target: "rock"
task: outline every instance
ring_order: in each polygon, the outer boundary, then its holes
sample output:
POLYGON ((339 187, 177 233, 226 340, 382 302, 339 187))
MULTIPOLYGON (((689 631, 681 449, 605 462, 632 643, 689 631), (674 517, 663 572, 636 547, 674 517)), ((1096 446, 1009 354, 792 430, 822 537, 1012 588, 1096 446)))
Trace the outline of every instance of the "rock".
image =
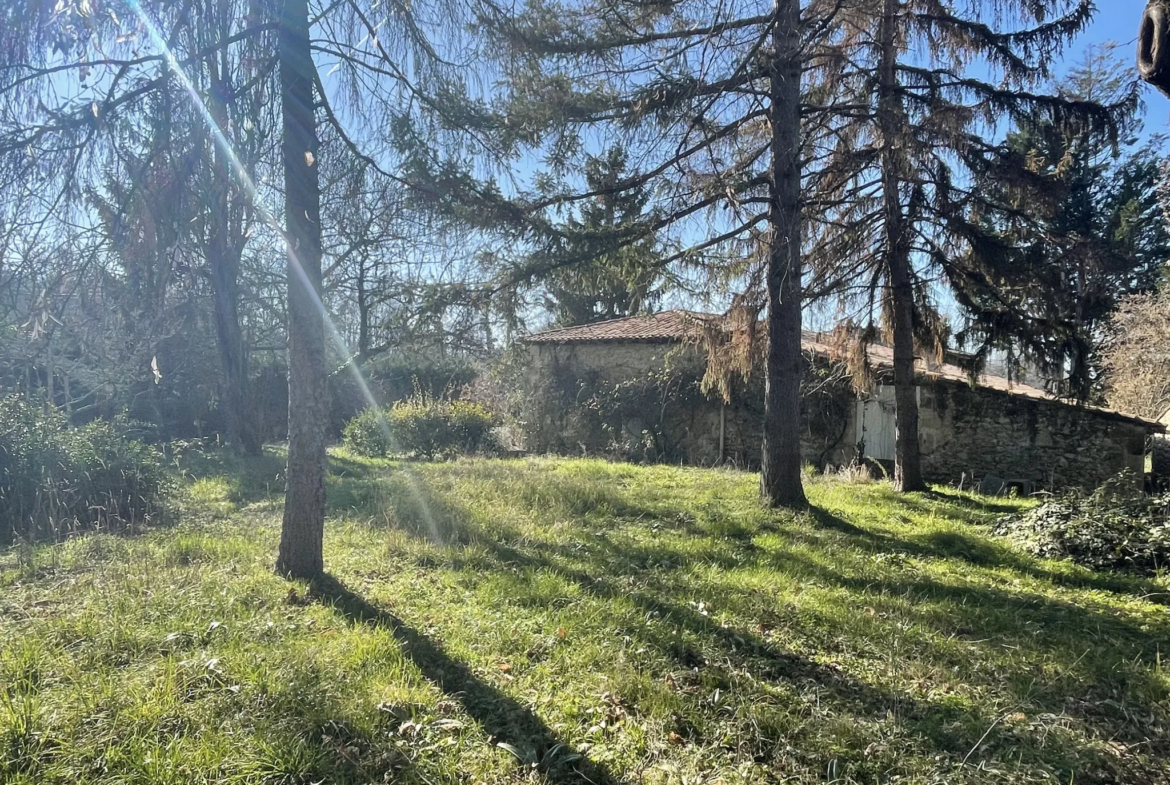
POLYGON ((980 493, 984 495, 999 495, 1003 493, 1005 487, 1005 483, 1004 479, 993 475, 986 475, 980 483, 980 493))

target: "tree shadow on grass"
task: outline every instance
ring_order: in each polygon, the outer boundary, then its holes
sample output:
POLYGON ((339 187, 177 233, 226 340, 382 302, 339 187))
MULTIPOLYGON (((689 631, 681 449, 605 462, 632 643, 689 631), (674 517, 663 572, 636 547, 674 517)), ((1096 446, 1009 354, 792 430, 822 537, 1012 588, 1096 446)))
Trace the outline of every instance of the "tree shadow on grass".
MULTIPOLYGON (((736 543, 738 555, 705 554, 700 559, 717 567, 730 569, 768 562, 823 585, 838 586, 859 597, 915 599, 911 614, 924 628, 942 636, 1045 654, 1064 664, 1056 679, 1037 682, 1031 665, 1023 661, 1003 673, 1018 676, 1021 701, 1040 703, 1057 715, 1070 708, 1068 690, 1078 691, 1082 718, 1105 735, 1140 740, 1141 728, 1130 725, 1124 711, 1108 709, 1114 692, 1132 689, 1135 695, 1152 695, 1160 691, 1154 682, 1125 684, 1137 676, 1115 672, 1113 659, 1086 659, 1085 634, 1116 643, 1119 658, 1154 657, 1157 638, 1131 620, 1031 591, 1012 592, 989 586, 945 583, 913 570, 873 576, 855 576, 788 551, 768 552, 751 542, 736 543)), ((950 706, 932 704, 875 689, 795 653, 782 651, 747 632, 723 627, 695 610, 663 599, 680 591, 669 577, 696 557, 661 540, 650 546, 627 542, 603 532, 588 532, 581 541, 569 545, 520 540, 510 544, 487 537, 480 540, 500 565, 550 571, 565 577, 599 598, 632 600, 644 611, 671 620, 705 639, 718 641, 724 658, 749 657, 767 678, 815 681, 830 690, 839 702, 881 717, 892 705, 934 743, 953 751, 975 740, 941 730, 964 713, 950 706), (632 581, 649 581, 654 593, 634 590, 632 581)), ((1004 552, 976 538, 942 536, 928 543, 913 542, 861 528, 824 510, 813 510, 818 525, 864 539, 863 550, 938 558, 962 558, 1014 569, 1056 583, 1065 576, 1051 575, 1022 555, 1004 552)), ((637 635, 689 668, 696 664, 696 654, 679 647, 678 639, 649 640, 653 632, 640 629, 637 635)), ((1084 588, 1100 589, 1111 581, 1090 576, 1079 581, 1084 588)), ((976 712, 965 717, 965 728, 988 719, 976 712)), ((795 527, 779 527, 781 535, 795 527)))
MULTIPOLYGON (((190 479, 222 479, 229 484, 230 501, 242 505, 281 497, 284 491, 287 459, 283 448, 270 446, 257 456, 245 456, 227 449, 188 451, 177 460, 181 472, 190 479)), ((356 460, 345 455, 329 453, 327 479, 330 484, 330 494, 338 494, 338 500, 330 499, 330 506, 344 509, 349 505, 348 496, 351 488, 369 485, 399 470, 396 465, 356 460)))
POLYGON ((922 493, 923 497, 932 498, 944 503, 972 511, 982 518, 992 515, 1012 514, 1020 511, 1019 504, 1008 504, 977 499, 956 491, 936 487, 922 493))
POLYGON ((548 571, 568 579, 593 596, 607 601, 622 600, 632 602, 646 618, 658 618, 665 625, 642 625, 626 632, 637 637, 639 646, 651 647, 685 671, 702 671, 721 679, 727 689, 734 683, 733 673, 747 672, 773 684, 791 684, 796 690, 813 689, 838 709, 860 716, 875 718, 896 717, 898 722, 931 743, 936 750, 960 755, 970 749, 993 718, 975 710, 929 702, 860 681, 835 666, 822 664, 800 653, 783 649, 744 629, 721 623, 698 609, 668 601, 659 596, 631 588, 619 579, 600 577, 564 564, 558 556, 542 553, 539 545, 521 551, 496 542, 488 545, 501 566, 515 566, 548 571), (693 648, 676 634, 681 630, 694 634, 708 652, 693 648))
MULTIPOLYGON (((664 537, 651 543, 631 542, 608 531, 583 527, 577 540, 570 545, 536 542, 498 521, 486 530, 465 507, 423 486, 400 486, 377 501, 390 507, 382 524, 443 545, 475 545, 493 554, 495 562, 558 571, 589 589, 610 584, 612 597, 625 591, 611 581, 623 577, 669 576, 697 561, 728 571, 770 561, 823 583, 865 593, 884 592, 896 596, 912 594, 954 602, 973 610, 942 633, 975 636, 995 635, 1011 645, 1053 651, 1060 639, 1036 635, 1036 629, 1053 623, 1095 629, 1123 641, 1151 640, 1149 634, 1119 618, 1032 592, 1017 593, 967 585, 952 586, 915 573, 913 580, 853 577, 788 551, 773 555, 749 537, 718 538, 694 525, 675 526, 672 534, 713 539, 712 547, 699 554, 671 546, 664 537), (1020 624, 987 631, 980 620, 983 610, 1020 624), (590 574, 607 576, 598 579, 575 567, 585 560, 590 574)), ((863 528, 824 509, 812 508, 813 530, 798 524, 768 525, 761 529, 785 538, 808 538, 819 527, 850 536, 850 546, 876 555, 897 554, 928 559, 956 559, 981 567, 1006 569, 1060 586, 1117 593, 1157 602, 1160 586, 1132 577, 1053 572, 1032 558, 1001 545, 955 531, 935 531, 913 540, 863 528)), ((430 566, 435 566, 433 554, 426 557, 430 566)), ((663 592, 674 589, 664 583, 663 592)))
MULTIPOLYGON (((1018 743, 1012 730, 998 727, 999 720, 977 706, 928 700, 857 679, 835 665, 823 664, 797 651, 782 648, 745 629, 721 623, 697 609, 666 600, 667 592, 650 593, 636 589, 619 575, 600 577, 572 566, 573 551, 529 542, 522 551, 495 542, 489 545, 500 564, 549 571, 568 579, 600 599, 632 601, 647 617, 656 616, 669 624, 659 630, 647 625, 628 632, 687 670, 708 669, 730 672, 744 669, 774 684, 812 685, 838 709, 869 719, 890 717, 941 752, 961 757, 978 747, 1010 747, 1018 743), (685 630, 712 650, 707 655, 686 645, 670 628, 685 630)), ((1071 645, 1077 630, 1108 636, 1127 650, 1118 657, 1132 657, 1134 646, 1150 650, 1154 639, 1130 623, 1067 603, 1035 595, 1019 596, 997 590, 943 584, 930 579, 876 581, 847 576, 807 561, 799 568, 823 582, 836 584, 860 596, 864 593, 895 597, 923 597, 973 609, 956 620, 963 637, 979 644, 1050 651, 1066 665, 1050 679, 1040 679, 1028 663, 1003 670, 1004 688, 1017 695, 1021 706, 1036 706, 1056 717, 1069 713, 1078 717, 1093 734, 1170 756, 1170 739, 1150 736, 1150 726, 1134 721, 1134 711, 1159 713, 1159 709, 1138 699, 1129 709, 1118 695, 1153 696, 1162 692, 1152 676, 1137 683, 1134 674, 1116 673, 1114 661, 1085 661, 1086 650, 1071 645), (1062 628, 1051 640, 1045 634, 1046 626, 1062 628)), ((914 614, 925 628, 949 635, 936 612, 929 609, 914 614)), ((1114 762, 1106 755, 1097 758, 1103 772, 1114 762)), ((1077 755, 1091 754, 1088 747, 1081 747, 1077 755)))
POLYGON ((479 723, 490 738, 506 744, 518 751, 526 763, 534 764, 553 785, 614 785, 615 781, 607 770, 564 742, 529 708, 477 677, 468 665, 452 658, 436 643, 391 613, 372 604, 346 587, 342 582, 329 575, 313 582, 312 595, 352 622, 387 630, 401 645, 405 655, 416 665, 424 676, 450 697, 459 701, 469 715, 479 723))
MULTIPOLYGON (((874 552, 896 553, 923 558, 958 559, 978 567, 995 569, 1004 568, 1063 587, 1085 590, 1095 590, 1130 596, 1161 605, 1170 605, 1170 593, 1154 582, 1139 576, 1113 573, 1091 573, 1080 570, 1055 570, 1045 566, 1042 561, 1016 550, 1005 542, 994 542, 955 530, 929 532, 907 539, 860 527, 836 514, 821 508, 812 508, 810 514, 818 527, 846 534, 855 539, 855 545, 874 552)), ((912 499, 896 499, 897 503, 921 513, 931 511, 912 499)))
POLYGON ((180 471, 187 477, 194 480, 221 479, 229 485, 229 500, 235 504, 244 505, 274 497, 283 492, 285 483, 286 458, 279 450, 269 447, 257 456, 245 456, 227 449, 205 450, 191 450, 183 454, 177 461, 180 471))
MULTIPOLYGON (((727 569, 775 566, 822 586, 836 586, 882 610, 887 602, 930 636, 957 638, 984 649, 1001 674, 1008 699, 1051 716, 1076 715, 1090 735, 1132 742, 1170 755, 1170 740, 1149 736, 1150 728, 1131 722, 1126 708, 1109 708, 1119 699, 1156 716, 1160 711, 1150 702, 1162 690, 1133 670, 1114 666, 1152 654, 1157 637, 1125 618, 1025 589, 1008 591, 992 584, 945 583, 914 569, 896 566, 861 575, 820 563, 792 549, 763 547, 750 536, 729 538, 689 525, 649 542, 633 541, 605 522, 581 519, 579 535, 571 542, 548 542, 525 537, 502 524, 484 523, 455 499, 424 487, 413 491, 426 499, 403 502, 404 493, 395 493, 398 510, 383 524, 422 537, 427 535, 416 519, 422 506, 438 519, 445 544, 475 544, 472 550, 455 549, 426 557, 453 569, 468 568, 480 574, 516 568, 559 575, 599 599, 628 601, 667 624, 621 630, 687 671, 698 668, 713 676, 746 668, 763 680, 822 691, 839 710, 866 718, 892 718, 937 750, 961 758, 977 746, 1006 749, 1017 743, 1016 731, 1001 727, 985 706, 931 700, 861 680, 817 657, 773 643, 765 634, 723 625, 696 609, 674 601, 686 586, 685 568, 696 561, 727 569), (1000 647, 1034 653, 1029 657, 1004 659, 995 656, 1000 647), (1056 673, 1040 674, 1035 654, 1056 664, 1056 673), (691 538, 712 542, 710 554, 685 543, 691 538), (1098 643, 1084 643, 1078 631, 1092 631, 1098 643), (689 632, 690 644, 675 634, 689 632), (1116 657, 1101 648, 1113 644, 1116 657)), ((895 554, 934 559, 956 559, 973 565, 1011 570, 1052 583, 1131 594, 1146 587, 1112 577, 1054 573, 1032 558, 958 530, 924 532, 921 538, 905 538, 861 526, 825 510, 813 509, 812 519, 766 522, 757 530, 823 547, 828 544, 818 528, 846 535, 844 544, 864 554, 895 554)), ((535 734, 547 750, 558 743, 537 719, 538 727, 511 738, 535 734)), ((500 693, 489 687, 487 694, 468 691, 467 703, 493 702, 500 693)), ((959 650, 939 649, 936 664, 950 666, 959 650)), ((1098 758, 1089 747, 1070 743, 1065 753, 1098 758)), ((766 599, 750 616, 768 622, 766 599)), ((1079 769, 1075 761, 1056 765, 1067 773, 1079 769)), ((442 682, 444 655, 440 652, 436 681, 442 682)), ((1052 754, 1036 752, 1038 762, 1050 762, 1052 754)), ((624 520, 624 526, 641 526, 639 518, 624 520)), ((462 691, 458 676, 448 691, 462 691)), ((1101 771, 1108 770, 1109 760, 1101 758, 1101 771)))

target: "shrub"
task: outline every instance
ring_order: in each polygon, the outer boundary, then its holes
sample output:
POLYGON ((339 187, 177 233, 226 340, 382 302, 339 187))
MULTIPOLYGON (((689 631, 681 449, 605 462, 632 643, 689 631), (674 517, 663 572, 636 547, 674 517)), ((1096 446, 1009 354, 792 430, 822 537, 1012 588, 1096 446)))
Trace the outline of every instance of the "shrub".
POLYGON ((491 433, 496 421, 494 415, 481 405, 465 401, 450 401, 417 392, 412 398, 396 403, 384 416, 390 432, 380 423, 377 411, 369 409, 354 418, 345 428, 344 444, 359 455, 382 456, 396 452, 428 459, 449 457, 456 454, 477 452, 489 446, 491 433))
POLYGON ((1066 558, 1095 570, 1121 570, 1148 573, 1170 566, 1170 496, 1149 496, 1143 493, 1132 474, 1123 474, 1108 482, 1091 494, 1075 491, 1067 492, 1021 514, 1001 518, 996 525, 996 532, 1013 538, 1034 554, 1044 557, 1066 558))
POLYGON ((448 401, 425 395, 416 395, 410 399, 396 403, 389 413, 391 429, 397 448, 408 454, 428 459, 475 452, 486 446, 495 419, 489 411, 478 404, 464 401, 448 401))
POLYGON ((343 444, 355 454, 367 457, 384 457, 391 452, 391 439, 379 410, 370 408, 361 412, 346 424, 343 431, 343 444))
POLYGON ((81 428, 71 428, 64 416, 55 411, 48 411, 19 397, 0 398, 0 522, 0 543, 17 537, 30 540, 64 535, 88 528, 119 529, 150 521, 161 512, 170 482, 158 451, 129 436, 130 422, 93 422, 81 428))
POLYGON ((371 393, 379 405, 387 409, 396 402, 421 394, 437 397, 462 397, 461 391, 478 377, 478 370, 466 361, 458 358, 428 358, 420 353, 388 355, 371 359, 362 365, 361 370, 369 389, 365 390, 349 373, 330 376, 331 399, 330 426, 332 434, 342 433, 346 422, 361 413, 369 404, 367 392, 371 393))

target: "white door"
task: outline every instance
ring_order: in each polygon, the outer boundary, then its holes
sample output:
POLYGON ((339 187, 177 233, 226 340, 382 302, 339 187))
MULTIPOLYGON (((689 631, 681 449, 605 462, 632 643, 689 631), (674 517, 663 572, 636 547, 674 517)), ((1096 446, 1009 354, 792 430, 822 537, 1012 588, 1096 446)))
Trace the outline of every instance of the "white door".
POLYGON ((858 428, 858 441, 864 441, 864 456, 876 460, 895 461, 896 409, 893 386, 882 385, 876 388, 869 399, 856 401, 856 421, 858 428))

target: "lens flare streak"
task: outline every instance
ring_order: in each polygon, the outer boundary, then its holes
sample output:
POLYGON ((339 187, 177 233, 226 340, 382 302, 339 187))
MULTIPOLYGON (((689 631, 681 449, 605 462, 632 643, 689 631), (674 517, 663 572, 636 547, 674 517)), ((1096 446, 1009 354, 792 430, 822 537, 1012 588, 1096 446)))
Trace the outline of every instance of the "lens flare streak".
MULTIPOLYGON (((331 340, 346 360, 346 364, 365 401, 376 412, 379 426, 391 444, 398 445, 363 373, 356 363, 319 293, 308 277, 296 252, 274 212, 264 204, 254 183, 219 124, 155 24, 139 3, 135 0, 130 6, 165 59, 169 68, 188 95, 210 130, 216 146, 228 161, 235 177, 265 222, 283 238, 290 264, 320 313, 331 340)), ((433 541, 441 540, 441 534, 427 502, 423 482, 416 472, 407 467, 405 474, 410 488, 418 503, 433 541)), ((312 153, 306 150, 306 158, 310 166, 317 162, 311 160, 312 153)))

